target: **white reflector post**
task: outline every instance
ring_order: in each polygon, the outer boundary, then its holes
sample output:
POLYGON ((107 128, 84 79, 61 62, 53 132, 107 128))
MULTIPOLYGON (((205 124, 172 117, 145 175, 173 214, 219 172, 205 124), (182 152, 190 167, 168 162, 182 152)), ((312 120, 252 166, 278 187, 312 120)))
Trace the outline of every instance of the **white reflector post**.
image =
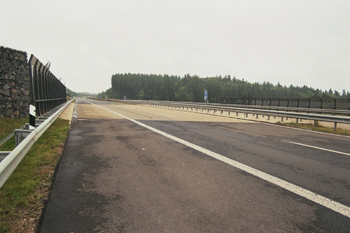
POLYGON ((35 121, 36 111, 36 107, 32 105, 30 105, 29 108, 29 113, 30 117, 29 118, 29 122, 30 126, 34 127, 35 129, 35 121))

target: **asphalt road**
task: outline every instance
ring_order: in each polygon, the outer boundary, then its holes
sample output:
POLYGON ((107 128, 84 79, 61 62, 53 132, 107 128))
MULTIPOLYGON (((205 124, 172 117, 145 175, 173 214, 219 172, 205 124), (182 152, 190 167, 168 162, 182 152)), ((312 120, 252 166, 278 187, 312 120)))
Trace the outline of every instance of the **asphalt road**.
POLYGON ((77 118, 73 120, 65 150, 61 160, 41 226, 41 232, 243 232, 350 232, 350 137, 340 136, 295 129, 281 126, 160 108, 120 104, 77 99, 77 118))

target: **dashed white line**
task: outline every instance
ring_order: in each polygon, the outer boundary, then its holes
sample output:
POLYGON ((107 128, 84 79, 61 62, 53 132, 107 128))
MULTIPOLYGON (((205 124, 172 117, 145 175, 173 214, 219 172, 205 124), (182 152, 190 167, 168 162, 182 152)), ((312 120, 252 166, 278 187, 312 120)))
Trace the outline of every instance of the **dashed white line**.
POLYGON ((296 194, 307 199, 323 206, 347 217, 350 218, 350 207, 347 206, 323 196, 281 179, 256 169, 236 161, 204 148, 169 134, 154 128, 135 120, 113 111, 90 102, 93 105, 103 109, 126 119, 152 131, 175 141, 198 151, 241 170, 280 187, 296 194))
POLYGON ((295 142, 283 140, 282 141, 293 144, 297 145, 311 148, 321 150, 330 152, 344 155, 350 156, 350 154, 348 153, 332 150, 319 147, 309 145, 295 142))

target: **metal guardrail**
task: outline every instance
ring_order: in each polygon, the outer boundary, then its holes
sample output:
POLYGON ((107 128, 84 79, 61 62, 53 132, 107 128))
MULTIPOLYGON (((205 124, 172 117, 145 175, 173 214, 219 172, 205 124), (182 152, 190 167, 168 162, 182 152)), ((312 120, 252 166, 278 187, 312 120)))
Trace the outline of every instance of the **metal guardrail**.
POLYGON ((314 125, 315 127, 318 121, 329 122, 333 122, 335 131, 338 123, 350 124, 350 117, 339 116, 335 116, 335 114, 350 115, 350 111, 344 110, 336 110, 314 109, 307 109, 293 108, 287 108, 288 110, 287 112, 285 108, 275 110, 256 108, 251 108, 255 106, 248 105, 249 107, 244 107, 241 105, 238 107, 230 105, 216 104, 211 104, 195 103, 185 102, 163 101, 155 101, 133 100, 120 100, 123 102, 128 102, 136 104, 140 104, 160 106, 166 107, 181 108, 189 108, 199 110, 199 109, 209 111, 221 111, 221 113, 226 112, 229 114, 232 112, 241 113, 245 113, 247 117, 249 113, 257 116, 261 115, 268 116, 268 120, 272 116, 281 117, 281 121, 283 121, 283 118, 292 118, 297 119, 297 124, 299 119, 302 120, 309 120, 314 121, 314 125), (293 110, 309 112, 312 112, 328 114, 334 114, 332 115, 312 114, 308 113, 292 112, 293 110))
POLYGON ((251 97, 243 98, 238 98, 222 97, 216 98, 216 103, 229 104, 252 105, 283 107, 294 107, 327 109, 350 110, 350 98, 334 98, 329 96, 321 97, 317 96, 319 95, 315 95, 309 98, 255 98, 251 97))
MULTIPOLYGON (((232 104, 210 103, 201 103, 187 102, 165 101, 151 101, 149 102, 160 103, 170 103, 174 105, 188 105, 199 104, 208 106, 221 107, 229 107, 236 108, 253 109, 272 110, 279 111, 294 112, 315 113, 322 114, 341 115, 350 115, 350 110, 344 110, 324 109, 312 108, 290 107, 286 107, 268 106, 252 105, 232 104)), ((137 102, 140 100, 125 100, 128 101, 133 102, 137 102)), ((146 100, 141 100, 144 101, 146 100)))
MULTIPOLYGON (((1 146, 14 136, 15 136, 17 130, 16 129, 15 131, 14 131, 6 137, 0 142, 0 146, 1 146)), ((23 130, 27 129, 28 126, 29 128, 29 124, 26 124, 24 125, 18 129, 19 130, 23 130)), ((0 163, 2 159, 1 158, 0 156, 0 163)), ((1 154, 1 150, 0 152, 1 154)))
POLYGON ((36 128, 30 132, 30 134, 21 142, 19 144, 14 150, 9 153, 7 152, 0 153, 2 156, 6 156, 0 163, 0 189, 16 168, 23 158, 33 145, 40 137, 51 125, 73 100, 72 101, 67 102, 44 121, 36 128))
POLYGON ((13 136, 15 135, 15 132, 13 132, 10 134, 0 142, 0 146, 4 144, 6 142, 13 136))
POLYGON ((242 108, 255 109, 274 110, 278 111, 295 112, 314 113, 324 114, 341 115, 350 115, 350 110, 340 110, 328 109, 310 108, 294 107, 270 106, 250 105, 232 104, 208 103, 208 105, 218 106, 222 106, 242 108))

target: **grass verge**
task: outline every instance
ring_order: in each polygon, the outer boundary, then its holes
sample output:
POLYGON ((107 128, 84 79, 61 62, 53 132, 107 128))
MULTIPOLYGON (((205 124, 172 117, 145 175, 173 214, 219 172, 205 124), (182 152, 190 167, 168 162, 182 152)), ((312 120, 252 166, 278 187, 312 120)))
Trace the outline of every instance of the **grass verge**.
POLYGON ((41 216, 44 205, 49 195, 51 185, 55 169, 62 153, 69 129, 69 120, 57 119, 43 135, 38 140, 24 158, 11 176, 0 190, 0 232, 35 232, 41 216))
POLYGON ((278 122, 277 124, 290 126, 292 127, 301 128, 318 131, 323 132, 350 136, 350 131, 345 129, 337 128, 336 132, 335 130, 334 132, 334 128, 326 127, 321 125, 317 123, 315 128, 313 124, 309 123, 306 124, 289 122, 287 123, 278 122))
MULTIPOLYGON (((5 138, 13 132, 14 132, 14 130, 19 128, 29 122, 27 118, 21 119, 14 119, 0 118, 0 141, 5 138)), ((12 138, 1 146, 0 147, 0 151, 10 151, 14 149, 15 141, 14 137, 12 137, 12 138)))

